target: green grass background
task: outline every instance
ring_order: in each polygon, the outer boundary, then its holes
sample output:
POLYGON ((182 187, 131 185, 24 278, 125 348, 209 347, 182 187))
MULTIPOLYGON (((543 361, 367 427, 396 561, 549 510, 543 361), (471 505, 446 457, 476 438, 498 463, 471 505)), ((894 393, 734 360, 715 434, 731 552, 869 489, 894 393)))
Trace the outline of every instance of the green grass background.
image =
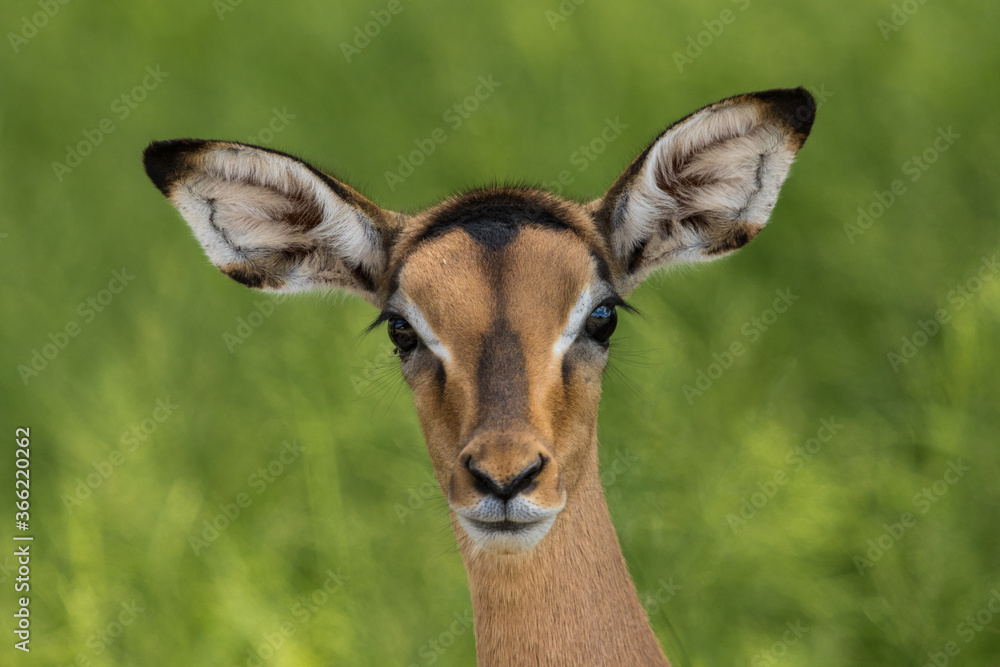
POLYGON ((877 22, 891 20, 892 2, 584 2, 552 28, 557 1, 486 3, 402 0, 403 10, 349 63, 340 50, 385 2, 242 2, 221 16, 213 2, 68 2, 16 51, 9 40, 40 5, 10 0, 0 9, 0 250, 2 476, 0 586, 4 665, 242 665, 287 623, 293 634, 264 662, 269 665, 466 665, 475 662, 472 632, 448 635, 453 618, 471 608, 467 585, 440 494, 426 492, 431 469, 407 390, 389 363, 384 332, 358 339, 374 311, 360 300, 306 296, 274 301, 226 279, 209 265, 181 219, 145 178, 139 156, 149 140, 184 137, 257 139, 277 109, 295 115, 268 145, 306 158, 352 184, 385 207, 414 211, 462 188, 497 180, 551 181, 565 169, 575 178, 566 195, 598 196, 663 126, 713 100, 751 90, 802 85, 825 93, 813 133, 801 152, 767 230, 735 258, 653 279, 632 295, 645 317, 622 318, 600 415, 601 460, 631 462, 605 478, 609 504, 636 586, 648 605, 654 630, 676 665, 925 665, 951 641, 960 652, 946 664, 980 666, 1000 663, 1000 616, 985 611, 971 636, 959 626, 1000 591, 1000 482, 998 478, 1000 275, 993 273, 959 308, 947 296, 998 251, 998 5, 985 2, 926 2, 885 40, 877 22), (13 437, 19 425, 32 433, 32 652, 13 650, 13 437), (404 182, 391 189, 383 175, 438 126, 449 138, 404 182), (942 307, 951 318, 897 373, 886 358, 942 307), (17 370, 71 321, 82 328, 37 377, 24 381, 17 370), (243 492, 253 503, 197 556, 189 541, 243 492), (441 117, 490 74, 502 85, 456 130, 441 117), (736 340, 747 349, 703 394, 688 401, 683 390, 736 340), (52 167, 106 117, 115 129, 60 181, 52 167), (862 235, 851 238, 844 228, 899 178, 907 189, 862 235), (751 520, 734 532, 726 519, 780 470, 790 476, 751 520), (854 562, 906 511, 917 521, 862 575, 854 562), (681 72, 672 58, 726 9, 735 17, 681 72), (960 137, 914 182, 903 166, 949 127, 960 137), (628 128, 581 172, 572 153, 599 135, 607 117, 628 128), (742 332, 786 288, 800 298, 753 343, 742 332), (123 268, 135 277, 90 323, 78 310, 123 268), (843 426, 800 471, 785 461, 831 418, 843 426), (142 82, 148 65, 169 75, 122 119, 111 104, 142 82), (959 460, 970 469, 923 513, 913 499, 959 460), (153 416, 159 398, 179 407, 131 452, 121 437, 153 416), (286 440, 304 448, 259 494, 249 478, 278 457, 286 440), (64 500, 117 449, 125 459, 79 504, 64 500), (267 299, 274 312, 230 353, 224 338, 267 299), (321 587, 331 569, 344 583, 302 619, 302 600, 321 587), (124 629, 113 624, 132 601, 144 610, 124 629), (793 644, 781 644, 789 622, 809 630, 793 644))

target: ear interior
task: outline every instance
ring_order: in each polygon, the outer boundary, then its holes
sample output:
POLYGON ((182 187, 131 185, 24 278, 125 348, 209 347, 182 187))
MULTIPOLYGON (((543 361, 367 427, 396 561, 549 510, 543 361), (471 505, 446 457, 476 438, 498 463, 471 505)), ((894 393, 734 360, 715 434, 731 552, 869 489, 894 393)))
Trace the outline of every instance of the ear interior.
POLYGON ((600 203, 598 216, 630 282, 636 284, 648 272, 670 263, 710 260, 736 250, 750 241, 765 225, 794 158, 809 132, 815 115, 815 104, 809 92, 799 89, 753 93, 730 98, 704 108, 669 127, 624 173, 600 203))
POLYGON ((151 144, 143 156, 148 174, 155 184, 181 212, 211 260, 223 272, 243 284, 260 289, 285 292, 322 288, 347 289, 372 300, 385 263, 391 216, 347 186, 291 156, 256 147, 219 141, 178 140, 151 144))

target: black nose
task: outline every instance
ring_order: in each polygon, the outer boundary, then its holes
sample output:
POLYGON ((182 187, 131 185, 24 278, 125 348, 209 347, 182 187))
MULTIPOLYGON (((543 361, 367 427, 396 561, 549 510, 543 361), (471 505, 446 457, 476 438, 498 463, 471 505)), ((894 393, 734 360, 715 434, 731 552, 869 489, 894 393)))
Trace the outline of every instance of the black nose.
POLYGON ((509 500, 528 488, 541 472, 545 464, 545 459, 541 455, 504 485, 499 484, 496 480, 477 466, 470 456, 466 461, 466 466, 473 478, 476 489, 484 494, 492 494, 505 501, 509 500))

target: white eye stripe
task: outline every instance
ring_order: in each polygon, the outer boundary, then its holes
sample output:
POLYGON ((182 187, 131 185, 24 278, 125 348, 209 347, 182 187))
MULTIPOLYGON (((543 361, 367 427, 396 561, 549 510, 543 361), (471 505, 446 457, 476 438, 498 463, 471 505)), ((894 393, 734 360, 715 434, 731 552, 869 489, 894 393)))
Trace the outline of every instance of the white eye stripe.
MULTIPOLYGON (((589 284, 581 293, 569 315, 566 327, 560 335, 553 347, 553 354, 559 359, 578 337, 587 319, 592 313, 595 307, 594 288, 589 284)), ((448 349, 435 334, 424 316, 416 305, 407 299, 397 307, 401 314, 410 324, 428 349, 444 362, 450 362, 452 357, 448 349)))
POLYGON ((577 338, 586 320, 593 311, 594 307, 593 291, 589 284, 581 293, 569 316, 567 324, 553 348, 553 353, 557 358, 561 357, 577 338))
POLYGON ((429 325, 417 306, 409 301, 405 301, 399 309, 403 316, 416 332, 426 347, 440 359, 447 363, 451 361, 451 355, 448 349, 442 344, 429 325))

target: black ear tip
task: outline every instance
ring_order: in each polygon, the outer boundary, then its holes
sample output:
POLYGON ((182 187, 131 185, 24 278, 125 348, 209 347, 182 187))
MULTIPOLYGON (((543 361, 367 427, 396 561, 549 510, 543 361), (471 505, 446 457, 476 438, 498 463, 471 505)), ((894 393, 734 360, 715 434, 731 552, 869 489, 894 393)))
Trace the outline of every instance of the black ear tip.
POLYGON ((147 174, 154 184, 163 194, 168 196, 172 184, 186 172, 187 157, 194 152, 202 148, 207 142, 202 140, 182 139, 165 141, 155 141, 150 143, 143 152, 143 163, 147 174))
POLYGON ((766 103, 799 134, 804 137, 808 135, 815 119, 816 109, 816 102, 811 93, 802 87, 791 89, 775 89, 752 94, 752 96, 766 103))

